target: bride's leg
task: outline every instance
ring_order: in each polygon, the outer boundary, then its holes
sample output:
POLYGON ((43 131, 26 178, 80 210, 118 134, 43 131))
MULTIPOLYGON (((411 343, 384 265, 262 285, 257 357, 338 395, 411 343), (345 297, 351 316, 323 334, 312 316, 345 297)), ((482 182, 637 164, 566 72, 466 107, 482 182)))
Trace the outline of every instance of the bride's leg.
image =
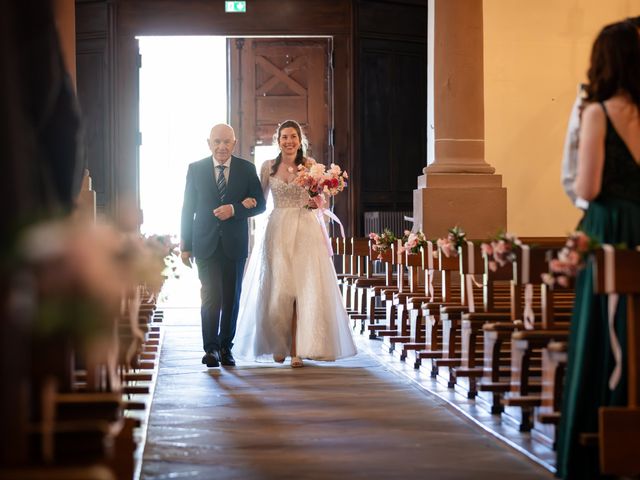
POLYGON ((301 358, 297 356, 296 344, 297 322, 297 313, 296 304, 294 300, 292 320, 292 339, 291 356, 292 358, 291 363, 291 367, 294 368, 302 367, 303 363, 301 358))

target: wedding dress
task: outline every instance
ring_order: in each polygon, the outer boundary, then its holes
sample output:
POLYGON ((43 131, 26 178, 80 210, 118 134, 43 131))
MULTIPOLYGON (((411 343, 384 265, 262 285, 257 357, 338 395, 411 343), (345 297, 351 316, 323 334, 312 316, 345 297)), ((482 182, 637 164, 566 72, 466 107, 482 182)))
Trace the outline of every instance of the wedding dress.
POLYGON ((246 360, 273 360, 273 356, 289 356, 291 352, 292 318, 295 306, 297 316, 296 339, 296 355, 302 358, 330 361, 355 355, 356 350, 336 279, 336 273, 329 254, 317 211, 304 208, 308 202, 308 195, 304 188, 269 175, 273 161, 263 163, 260 175, 265 198, 271 190, 274 206, 261 239, 257 237, 243 280, 233 355, 246 360))

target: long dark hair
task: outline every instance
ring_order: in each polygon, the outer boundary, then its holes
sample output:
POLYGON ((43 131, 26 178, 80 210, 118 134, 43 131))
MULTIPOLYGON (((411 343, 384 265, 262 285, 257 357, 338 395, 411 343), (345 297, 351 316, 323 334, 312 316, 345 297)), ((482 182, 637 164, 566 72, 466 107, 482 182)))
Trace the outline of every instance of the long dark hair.
MULTIPOLYGON (((303 133, 300 125, 295 120, 287 120, 279 124, 273 138, 274 140, 274 144, 279 145, 279 140, 281 135, 281 131, 286 128, 294 128, 296 131, 300 140, 300 146, 297 152, 295 160, 295 165, 301 165, 304 161, 304 155, 307 144, 307 140, 303 133)), ((280 152, 276 158, 271 170, 271 176, 275 175, 282 160, 282 153, 280 152)))
POLYGON ((605 26, 601 31, 592 46, 590 67, 588 71, 588 84, 586 88, 586 102, 602 102, 610 98, 620 91, 627 93, 631 98, 632 103, 640 110, 640 35, 636 26, 628 20, 605 26))

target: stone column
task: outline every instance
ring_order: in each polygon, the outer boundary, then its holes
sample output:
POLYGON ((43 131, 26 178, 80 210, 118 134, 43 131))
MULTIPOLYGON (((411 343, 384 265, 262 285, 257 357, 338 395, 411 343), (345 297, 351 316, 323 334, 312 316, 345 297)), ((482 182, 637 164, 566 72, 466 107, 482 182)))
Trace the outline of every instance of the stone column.
POLYGON ((421 228, 429 238, 444 236, 448 228, 458 225, 466 231, 468 238, 487 238, 506 228, 506 189, 502 188, 501 176, 494 174, 495 169, 484 160, 483 27, 482 0, 429 0, 428 23, 428 149, 428 165, 418 180, 418 187, 414 192, 414 217, 417 228, 421 228))

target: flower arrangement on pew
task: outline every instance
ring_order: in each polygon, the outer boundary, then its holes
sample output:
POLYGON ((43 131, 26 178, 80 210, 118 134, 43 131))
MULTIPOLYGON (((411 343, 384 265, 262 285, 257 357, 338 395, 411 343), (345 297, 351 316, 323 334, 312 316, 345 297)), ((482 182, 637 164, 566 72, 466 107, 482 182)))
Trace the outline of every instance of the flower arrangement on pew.
MULTIPOLYGON (((18 256, 15 261, 15 267, 23 284, 15 285, 27 307, 17 312, 31 328, 32 337, 44 348, 53 345, 65 346, 61 356, 74 350, 84 356, 89 372, 89 365, 106 365, 108 373, 103 377, 97 377, 93 389, 117 389, 118 381, 116 360, 118 355, 117 331, 119 318, 129 309, 130 299, 140 293, 140 285, 145 284, 157 290, 164 280, 161 275, 164 265, 139 236, 123 233, 110 225, 104 224, 93 225, 68 219, 36 224, 25 230, 17 245, 18 256)), ((137 313, 132 317, 137 323, 137 313)))
POLYGON ((421 248, 427 245, 427 239, 422 231, 412 232, 405 230, 403 238, 404 242, 399 252, 401 254, 405 252, 413 253, 415 254, 420 253, 421 248))
POLYGON ((458 247, 462 246, 466 240, 466 234, 459 226, 455 226, 448 230, 448 234, 446 237, 437 239, 437 245, 442 252, 447 257, 458 257, 458 247))
POLYGON ((502 267, 513 262, 516 258, 515 248, 522 245, 522 243, 518 238, 518 237, 510 233, 505 232, 501 232, 493 239, 488 243, 482 243, 481 246, 482 252, 489 258, 488 267, 491 271, 495 272, 499 266, 502 267))
POLYGON ((394 233, 388 228, 384 228, 382 233, 380 234, 373 232, 369 233, 369 238, 375 243, 371 246, 373 251, 378 253, 377 258, 379 260, 383 259, 383 254, 388 251, 391 247, 398 239, 394 233))
POLYGON ((162 260, 164 264, 164 268, 161 274, 164 279, 173 278, 179 278, 178 270, 178 266, 180 262, 178 251, 179 243, 171 235, 165 234, 153 234, 144 237, 144 241, 148 249, 153 253, 154 257, 162 260))
POLYGON ((579 270, 584 267, 587 255, 594 250, 600 247, 599 243, 581 231, 574 231, 568 238, 563 248, 558 252, 556 257, 549 262, 550 273, 546 273, 541 276, 544 283, 550 286, 557 285, 561 287, 569 287, 573 278, 575 278, 579 270))
POLYGON ((31 275, 35 286, 33 301, 34 327, 36 335, 45 337, 52 336, 62 336, 76 338, 84 338, 105 333, 109 320, 118 313, 122 290, 123 270, 121 266, 121 238, 116 230, 104 225, 89 227, 70 221, 61 220, 40 223, 26 229, 18 245, 18 264, 24 275, 31 275))
POLYGON ((298 166, 298 172, 296 178, 292 181, 306 190, 310 198, 314 199, 318 207, 322 207, 326 197, 333 197, 346 188, 347 184, 348 175, 346 171, 342 171, 340 167, 335 164, 331 164, 328 170, 324 164, 317 163, 314 159, 310 159, 303 164, 298 166))

